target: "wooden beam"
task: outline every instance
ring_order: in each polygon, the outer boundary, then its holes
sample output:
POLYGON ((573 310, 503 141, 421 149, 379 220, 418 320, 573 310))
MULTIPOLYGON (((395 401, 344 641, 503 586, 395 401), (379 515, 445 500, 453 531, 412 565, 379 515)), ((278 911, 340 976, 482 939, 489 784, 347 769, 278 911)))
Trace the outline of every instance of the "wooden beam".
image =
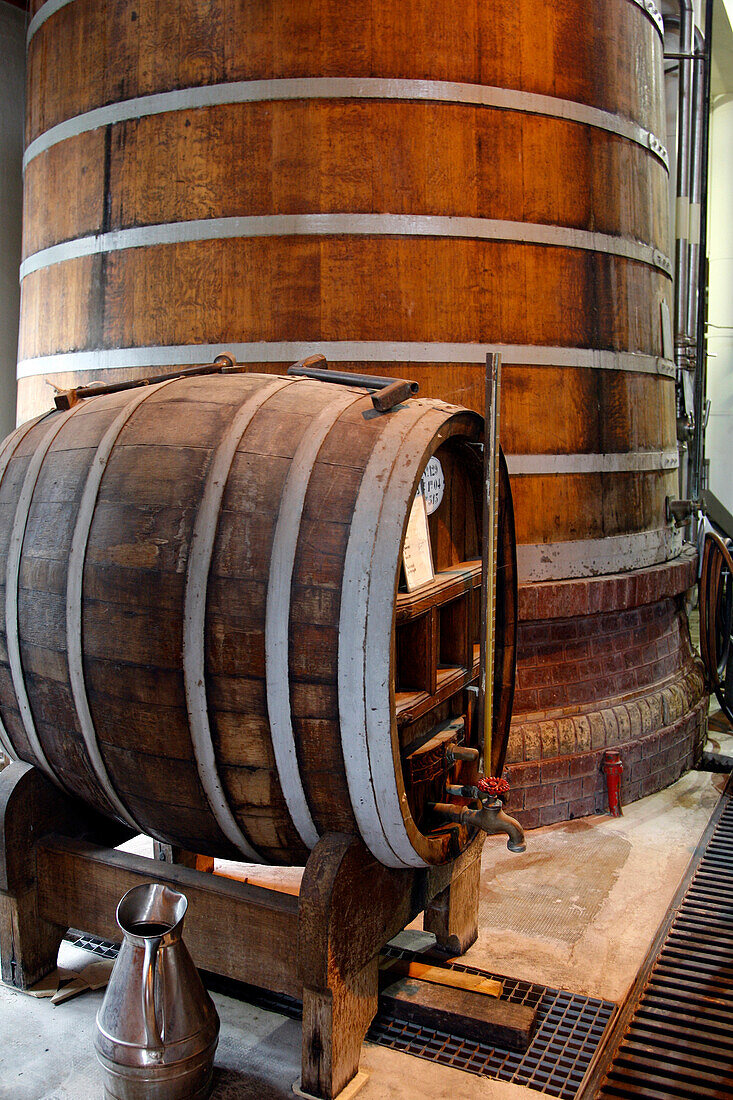
POLYGON ((184 934, 190 952, 197 966, 259 987, 301 998, 303 989, 296 970, 296 958, 298 898, 178 865, 172 865, 54 835, 45 838, 38 846, 39 912, 48 922, 87 929, 113 941, 121 938, 115 919, 116 906, 125 892, 140 883, 156 880, 184 892, 189 902, 184 934))
POLYGON ((443 987, 406 977, 390 986, 380 994, 380 1000, 397 1016, 424 1026, 437 1028, 468 1039, 492 1043, 509 1049, 523 1052, 527 1050, 537 1026, 537 1008, 503 1001, 466 990, 443 987))
MULTIPOLYGON (((455 955, 463 954, 476 941, 478 934, 478 913, 481 865, 481 854, 485 837, 482 833, 455 863, 448 885, 438 893, 431 889, 423 920, 424 929, 435 934, 439 944, 455 955)), ((437 875, 433 873, 433 879, 437 881, 437 875)))
POLYGON ((38 769, 17 760, 5 768, 0 775, 0 968, 2 980, 20 989, 27 989, 56 966, 58 949, 69 923, 61 919, 57 923, 44 920, 39 910, 37 853, 36 842, 45 833, 58 829, 70 830, 74 835, 89 829, 117 844, 128 835, 110 822, 105 822, 85 806, 63 795, 38 769))

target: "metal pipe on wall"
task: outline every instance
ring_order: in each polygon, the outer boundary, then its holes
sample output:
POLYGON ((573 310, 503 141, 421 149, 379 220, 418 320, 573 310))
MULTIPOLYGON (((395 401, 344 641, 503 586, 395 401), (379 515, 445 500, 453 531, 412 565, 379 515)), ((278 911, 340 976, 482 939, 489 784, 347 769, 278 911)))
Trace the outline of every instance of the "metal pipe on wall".
POLYGON ((697 329, 698 305, 698 278, 702 188, 705 168, 703 164, 702 135, 704 108, 705 70, 704 57, 705 41, 701 32, 695 27, 694 32, 695 44, 691 91, 690 168, 690 198, 688 224, 688 257, 687 312, 685 330, 690 339, 695 340, 697 329))
POLYGON ((688 368, 692 345, 687 331, 689 278, 689 225, 691 184, 692 66, 691 56, 693 43, 694 14, 692 0, 680 0, 677 153, 675 280, 675 360, 678 372, 678 382, 682 384, 684 372, 688 368))
POLYGON ((703 477, 707 382, 707 296, 708 274, 707 246, 710 124, 713 17, 713 0, 706 0, 705 15, 704 48, 700 142, 700 166, 701 182, 700 205, 700 235, 698 251, 697 291, 698 307, 696 321, 696 360, 697 366, 694 391, 694 432, 691 450, 690 476, 688 483, 688 496, 692 499, 698 499, 704 486, 703 477))
POLYGON ((675 353, 679 398, 679 436, 689 447, 685 483, 679 488, 690 500, 698 500, 702 485, 702 477, 705 395, 705 325, 707 286, 706 241, 710 82, 710 51, 712 27, 712 0, 706 0, 706 26, 704 35, 695 27, 692 0, 680 0, 678 51, 666 56, 678 59, 678 93, 675 280, 675 353))

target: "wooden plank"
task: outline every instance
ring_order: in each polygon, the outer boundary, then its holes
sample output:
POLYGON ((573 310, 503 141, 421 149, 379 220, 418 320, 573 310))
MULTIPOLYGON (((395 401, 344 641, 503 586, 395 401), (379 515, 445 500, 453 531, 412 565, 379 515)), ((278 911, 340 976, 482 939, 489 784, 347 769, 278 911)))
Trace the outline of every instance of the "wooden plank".
POLYGON ((472 661, 472 643, 473 639, 469 638, 469 624, 470 620, 469 595, 466 594, 442 606, 439 611, 439 643, 438 664, 470 668, 472 661))
POLYGON ((499 998, 503 992, 503 982, 485 978, 480 975, 404 959, 397 959, 383 954, 380 958, 380 973, 390 981, 397 976, 468 991, 482 995, 499 998))
POLYGON ((399 627, 396 633, 396 680, 395 687, 397 692, 412 692, 422 690, 433 696, 437 685, 436 679, 437 649, 435 634, 435 615, 431 609, 424 614, 399 627))
POLYGON ((463 734, 465 727, 465 719, 461 718, 451 719, 446 723, 445 727, 431 733, 426 740, 422 740, 414 750, 406 746, 405 759, 416 758, 431 751, 444 743, 456 740, 459 734, 463 734))
POLYGON ((186 942, 197 966, 247 983, 300 998, 303 988, 296 972, 296 960, 293 946, 297 938, 297 898, 180 866, 170 865, 56 836, 44 839, 38 851, 40 913, 47 920, 67 926, 82 927, 112 941, 121 938, 114 917, 118 900, 129 888, 154 878, 184 892, 189 901, 186 923, 186 942))
MULTIPOLYGON (((64 119, 113 101, 119 94, 118 78, 124 72, 126 98, 182 87, 273 77, 312 76, 307 57, 328 58, 327 74, 372 77, 375 73, 417 79, 433 72, 446 81, 526 88, 530 92, 572 99, 639 119, 660 135, 664 133, 662 109, 647 89, 656 87, 661 47, 660 35, 634 4, 614 6, 588 23, 583 0, 568 0, 560 18, 551 11, 520 22, 510 0, 499 0, 489 12, 480 7, 467 9, 457 21, 451 0, 439 0, 427 7, 424 0, 406 0, 378 15, 359 8, 345 12, 338 0, 329 0, 314 12, 305 12, 297 0, 290 0, 262 10, 245 7, 240 18, 203 19, 194 12, 179 16, 179 6, 165 4, 160 11, 141 12, 137 21, 115 20, 89 0, 76 0, 78 7, 65 8, 40 26, 30 41, 29 76, 36 93, 29 106, 28 140, 64 119), (608 64, 600 74, 594 59, 606 56, 608 64), (60 72, 69 73, 66 80, 53 77, 60 72)), ((302 132, 302 112, 281 137, 294 162, 287 184, 302 178, 297 140, 302 132)), ((435 171, 448 164, 445 153, 435 171)), ((263 180, 269 190, 278 182, 263 180)))
POLYGON ((64 795, 47 781, 39 770, 23 763, 13 762, 0 773, 0 948, 2 980, 24 990, 55 967, 58 949, 68 924, 63 921, 50 922, 43 917, 39 908, 36 842, 45 831, 57 827, 69 830, 94 829, 112 843, 120 843, 128 834, 116 830, 64 795))
POLYGON ((438 703, 445 701, 475 679, 478 674, 478 647, 474 647, 473 669, 455 668, 438 669, 436 693, 432 695, 427 692, 397 692, 395 696, 397 723, 401 725, 413 722, 430 710, 438 703))
POLYGON ((434 933, 441 947, 455 954, 463 954, 478 938, 478 926, 481 865, 481 853, 484 838, 481 834, 462 858, 462 864, 454 867, 445 888, 433 894, 424 912, 423 924, 424 930, 434 933))
MULTIPOLYGON (((627 347, 634 328, 639 346, 649 350, 660 346, 659 322, 654 309, 631 318, 626 303, 657 301, 669 279, 656 269, 627 258, 577 249, 497 240, 416 236, 351 236, 345 237, 245 237, 134 248, 110 253, 99 296, 107 312, 110 343, 123 347, 187 344, 192 340, 190 312, 180 308, 180 287, 195 285, 199 296, 195 304, 200 319, 219 316, 224 340, 298 340, 307 326, 323 340, 367 340, 466 343, 527 343, 525 303, 532 306, 534 333, 540 343, 555 347, 627 347), (223 296, 219 280, 201 279, 201 274, 241 267, 274 273, 242 288, 233 281, 223 296), (610 297, 598 289, 617 282, 625 292, 612 309, 605 306, 610 297), (298 285, 300 310, 292 309, 291 283, 298 285), (557 293, 549 297, 539 292, 554 278, 557 293), (136 301, 135 311, 121 312, 118 302, 136 301), (604 308, 595 314, 600 295, 604 308), (575 299, 575 309, 561 307, 575 299)), ((39 316, 44 301, 71 298, 81 313, 101 257, 80 257, 26 274, 23 290, 28 297, 25 317, 39 316)), ((76 311, 49 316, 43 327, 22 323, 20 356, 25 359, 76 346, 80 351, 92 348, 93 332, 85 330, 76 311)), ((145 493, 145 477, 140 478, 140 491, 145 493)))
POLYGON ((356 1074, 363 1037, 377 1008, 378 952, 387 940, 408 922, 413 905, 420 904, 415 889, 423 876, 387 868, 378 863, 359 839, 330 833, 312 851, 301 883, 298 944, 299 972, 303 981, 303 1088, 309 1093, 332 1100, 356 1074))
POLYGON ((476 1040, 502 1048, 523 1052, 527 1050, 537 1025, 537 1009, 485 996, 472 991, 406 978, 390 986, 380 994, 380 1002, 386 1009, 399 1017, 427 1027, 433 1027, 470 1040, 476 1040))
POLYGON ((161 862, 188 867, 202 872, 213 873, 215 866, 214 858, 188 851, 178 846, 170 845, 154 841, 154 859, 161 862))
POLYGON ((462 563, 438 573, 433 581, 414 592, 398 592, 396 604, 396 622, 400 624, 423 613, 432 606, 439 606, 480 585, 481 567, 480 560, 462 563))

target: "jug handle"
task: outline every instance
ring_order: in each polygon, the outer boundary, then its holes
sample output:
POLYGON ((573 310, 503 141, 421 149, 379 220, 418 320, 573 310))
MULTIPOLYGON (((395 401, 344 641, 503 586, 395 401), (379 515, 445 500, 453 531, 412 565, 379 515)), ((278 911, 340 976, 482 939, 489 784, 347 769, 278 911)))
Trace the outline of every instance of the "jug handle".
POLYGON ((155 980, 157 953, 160 945, 160 938, 150 938, 145 940, 145 948, 142 989, 143 993, 142 1005, 146 1044, 149 1049, 162 1052, 163 1048, 163 1043, 156 1016, 155 1003, 155 980))

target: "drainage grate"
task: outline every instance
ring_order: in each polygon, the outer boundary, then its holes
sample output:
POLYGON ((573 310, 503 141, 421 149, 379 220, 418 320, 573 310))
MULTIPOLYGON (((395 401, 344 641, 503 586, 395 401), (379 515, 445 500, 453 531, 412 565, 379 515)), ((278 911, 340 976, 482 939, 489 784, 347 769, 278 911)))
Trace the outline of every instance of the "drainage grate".
POLYGON ((99 938, 73 928, 68 930, 64 938, 68 942, 73 946, 83 949, 105 959, 116 959, 119 952, 119 944, 99 938))
MULTIPOLYGON (((471 966, 430 958, 433 962, 446 968, 497 979, 503 983, 502 1001, 538 1007, 539 1025, 529 1049, 523 1054, 455 1036, 447 1032, 406 1022, 385 1011, 379 1010, 367 1035, 369 1041, 477 1075, 525 1086, 565 1100, 574 1100, 616 1008, 613 1003, 492 974, 471 966)), ((208 988, 295 1019, 302 1016, 302 1007, 299 1001, 207 972, 204 979, 208 988)), ((71 929, 66 938, 75 945, 107 958, 116 957, 119 946, 71 929)), ((389 946, 385 952, 395 958, 424 961, 427 956, 389 946)))
MULTIPOLYGON (((456 1037, 447 1032, 406 1022, 380 1011, 372 1024, 367 1038, 371 1041, 471 1073, 523 1086, 568 1100, 576 1097, 592 1059, 603 1038, 616 1007, 613 1003, 496 975, 459 963, 440 963, 451 969, 501 980, 505 988, 501 1000, 538 1007, 539 1023, 537 1031, 526 1053, 522 1054, 488 1044, 456 1037)), ((387 948, 387 954, 412 960, 426 959, 422 956, 394 948, 387 948)))
POLYGON ((733 1094, 733 987, 733 782, 731 778, 705 833, 610 1038, 607 1051, 592 1072, 584 1096, 607 1099, 641 1097, 651 1100, 699 1100, 704 1097, 729 1099, 733 1094))

